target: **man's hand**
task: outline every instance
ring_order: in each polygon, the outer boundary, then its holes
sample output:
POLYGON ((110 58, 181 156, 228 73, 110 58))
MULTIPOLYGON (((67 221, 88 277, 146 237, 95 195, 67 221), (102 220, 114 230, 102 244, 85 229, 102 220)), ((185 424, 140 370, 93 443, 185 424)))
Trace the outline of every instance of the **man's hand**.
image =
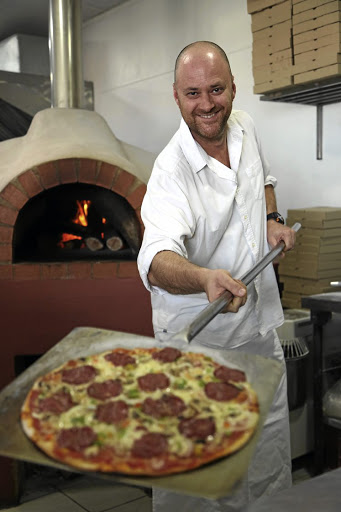
POLYGON ((271 219, 267 223, 267 239, 270 246, 273 247, 281 241, 285 242, 285 246, 280 256, 282 259, 284 256, 284 252, 290 251, 295 246, 296 232, 289 227, 275 221, 271 219))
POLYGON ((228 305, 227 307, 222 310, 222 313, 230 312, 237 313, 240 307, 245 305, 247 298, 247 290, 245 285, 241 281, 233 279, 228 271, 221 269, 209 270, 206 273, 204 287, 205 291, 210 302, 212 302, 222 295, 227 289, 234 296, 232 301, 228 305))

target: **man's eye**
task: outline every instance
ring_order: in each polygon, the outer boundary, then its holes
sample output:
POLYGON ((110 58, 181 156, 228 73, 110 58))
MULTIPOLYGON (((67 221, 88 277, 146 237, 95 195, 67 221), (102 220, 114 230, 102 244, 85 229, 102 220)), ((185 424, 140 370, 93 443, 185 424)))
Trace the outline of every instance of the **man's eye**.
POLYGON ((197 95, 198 93, 194 91, 192 91, 187 94, 187 95, 191 97, 193 97, 197 95))
POLYGON ((220 87, 216 87, 218 88, 214 88, 213 91, 214 93, 218 93, 222 92, 223 89, 220 87))

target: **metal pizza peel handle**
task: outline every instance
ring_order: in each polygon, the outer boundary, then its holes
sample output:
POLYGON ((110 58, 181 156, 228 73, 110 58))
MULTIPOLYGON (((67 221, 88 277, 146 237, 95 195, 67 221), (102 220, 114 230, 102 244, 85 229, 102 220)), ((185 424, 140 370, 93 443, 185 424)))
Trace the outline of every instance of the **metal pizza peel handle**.
MULTIPOLYGON (((233 295, 228 291, 226 291, 217 299, 211 303, 186 327, 181 331, 172 337, 172 340, 184 341, 188 343, 218 314, 232 301, 233 295)), ((281 241, 272 249, 256 264, 247 272, 243 275, 240 279, 246 286, 251 283, 256 276, 262 271, 281 253, 285 246, 285 242, 281 241)), ((296 233, 301 227, 301 223, 296 223, 291 227, 296 233)))

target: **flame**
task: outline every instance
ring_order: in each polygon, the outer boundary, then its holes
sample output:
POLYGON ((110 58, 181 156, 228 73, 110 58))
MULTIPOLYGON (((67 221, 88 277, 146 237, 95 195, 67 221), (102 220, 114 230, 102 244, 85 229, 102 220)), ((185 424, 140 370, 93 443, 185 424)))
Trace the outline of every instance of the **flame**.
MULTIPOLYGON (((77 212, 75 217, 72 221, 73 223, 83 225, 81 226, 88 227, 88 216, 89 208, 91 204, 91 200, 77 200, 77 212)), ((59 242, 58 243, 58 247, 64 248, 66 242, 73 240, 82 240, 82 237, 67 233, 63 233, 59 242)), ((107 224, 107 219, 102 216, 102 224, 107 224)), ((104 233, 101 233, 101 238, 104 239, 104 233)))
POLYGON ((88 219, 87 221, 89 207, 91 203, 91 201, 87 200, 78 201, 77 199, 77 206, 78 208, 76 216, 73 220, 74 223, 83 225, 84 226, 88 226, 88 219))

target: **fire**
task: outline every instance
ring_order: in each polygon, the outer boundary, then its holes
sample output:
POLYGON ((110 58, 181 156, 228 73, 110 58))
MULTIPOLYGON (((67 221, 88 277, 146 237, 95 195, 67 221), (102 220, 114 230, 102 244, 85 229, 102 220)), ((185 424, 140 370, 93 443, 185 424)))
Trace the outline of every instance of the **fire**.
POLYGON ((87 200, 78 201, 77 199, 77 205, 78 209, 77 212, 76 217, 73 221, 74 223, 83 225, 84 226, 88 226, 88 219, 87 221, 88 216, 88 212, 91 201, 87 200))
MULTIPOLYGON (((76 200, 77 208, 77 212, 75 216, 72 220, 73 223, 87 227, 88 225, 88 215, 91 202, 90 200, 76 200)), ((83 237, 68 233, 63 233, 58 244, 59 247, 64 248, 66 243, 73 240, 82 240, 83 237)), ((107 223, 107 219, 103 217, 101 220, 103 225, 107 223)), ((104 239, 104 232, 99 235, 104 239)), ((80 247, 85 247, 84 243, 80 247)))

